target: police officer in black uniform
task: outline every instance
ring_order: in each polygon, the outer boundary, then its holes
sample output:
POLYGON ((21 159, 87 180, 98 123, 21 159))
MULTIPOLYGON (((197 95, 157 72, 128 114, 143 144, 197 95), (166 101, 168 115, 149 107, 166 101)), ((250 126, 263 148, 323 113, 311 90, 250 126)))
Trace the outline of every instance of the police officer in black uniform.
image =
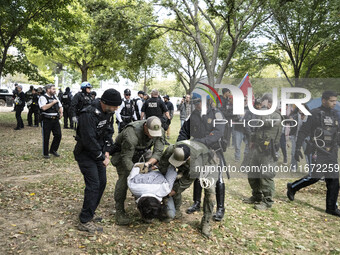
POLYGON ((77 143, 74 149, 74 156, 84 177, 85 185, 83 206, 79 218, 80 222, 78 227, 80 231, 96 232, 100 232, 104 230, 93 222, 100 221, 101 217, 95 217, 95 212, 100 202, 101 198, 106 186, 106 168, 109 163, 109 153, 111 150, 113 130, 112 126, 113 118, 113 114, 118 108, 121 103, 121 96, 119 92, 114 89, 108 89, 103 94, 101 99, 96 99, 93 104, 86 107, 80 112, 76 138, 77 143))
POLYGON ((130 99, 131 95, 131 91, 129 89, 125 89, 124 92, 124 98, 122 103, 116 112, 116 119, 118 126, 118 132, 120 133, 125 126, 130 123, 134 121, 138 120, 136 114, 135 106, 134 105, 133 100, 130 99))
POLYGON ((159 94, 158 90, 154 89, 153 89, 151 93, 151 98, 147 100, 144 104, 142 108, 141 117, 141 119, 144 119, 144 115, 146 119, 152 116, 155 116, 159 118, 162 122, 162 126, 165 131, 167 130, 169 125, 170 125, 170 120, 171 118, 167 108, 165 104, 159 96, 159 94), (163 115, 164 113, 165 117, 164 119, 163 115))
POLYGON ((25 97, 26 103, 28 110, 27 118, 28 124, 28 126, 32 126, 32 116, 33 112, 32 109, 31 105, 32 107, 33 91, 34 87, 31 85, 29 90, 25 93, 25 97))
POLYGON ((77 93, 76 93, 71 102, 71 107, 70 109, 73 123, 76 124, 78 121, 78 117, 80 113, 81 110, 92 103, 93 100, 91 94, 91 90, 92 86, 89 82, 85 81, 81 84, 81 91, 77 93))
POLYGON ((65 92, 63 93, 61 102, 64 110, 64 128, 67 129, 68 127, 68 122, 70 122, 70 128, 73 129, 73 122, 71 114, 71 110, 70 110, 72 99, 73 97, 69 87, 68 86, 65 90, 65 92))
POLYGON ((41 110, 42 120, 43 147, 43 155, 46 159, 50 158, 49 153, 57 157, 61 156, 57 152, 61 141, 62 135, 60 126, 59 119, 61 119, 63 115, 63 109, 61 103, 56 95, 56 89, 53 83, 45 86, 46 93, 40 96, 39 101, 39 106, 41 110), (49 141, 51 131, 54 137, 49 151, 49 141))
POLYGON ((302 156, 301 149, 304 139, 308 136, 310 136, 312 141, 308 148, 313 155, 313 163, 310 167, 310 174, 303 178, 292 183, 287 183, 287 196, 292 202, 294 199, 295 193, 301 189, 317 182, 324 176, 327 188, 326 203, 326 213, 340 217, 340 211, 337 206, 337 202, 339 190, 339 167, 337 158, 338 156, 338 146, 340 143, 340 129, 335 110, 334 110, 337 100, 337 94, 332 91, 325 91, 322 95, 322 105, 318 108, 312 110, 311 115, 299 130, 296 145, 295 158, 298 162, 302 156))
POLYGON ((39 98, 37 89, 34 88, 32 91, 32 97, 31 110, 33 114, 34 118, 34 123, 33 127, 38 127, 39 123, 39 106, 38 102, 39 98))
POLYGON ((15 130, 19 130, 25 127, 22 119, 21 114, 25 106, 25 95, 23 91, 22 90, 22 86, 20 85, 17 86, 17 91, 16 96, 14 100, 15 105, 15 109, 14 107, 16 114, 17 124, 16 128, 13 129, 15 130))

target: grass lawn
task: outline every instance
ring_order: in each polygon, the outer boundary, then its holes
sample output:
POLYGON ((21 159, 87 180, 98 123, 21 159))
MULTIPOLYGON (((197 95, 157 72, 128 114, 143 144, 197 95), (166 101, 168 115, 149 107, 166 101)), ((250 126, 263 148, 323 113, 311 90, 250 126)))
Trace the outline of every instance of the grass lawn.
MULTIPOLYGON (((289 202, 286 196, 286 183, 294 179, 276 178, 275 204, 271 210, 263 212, 256 211, 249 205, 242 204, 241 199, 250 195, 250 188, 246 178, 234 178, 226 181, 226 216, 222 222, 212 224, 213 234, 211 239, 204 239, 199 232, 198 227, 202 212, 187 216, 184 211, 192 202, 192 189, 187 190, 184 194, 182 209, 185 217, 181 220, 176 220, 170 223, 155 222, 151 224, 144 224, 141 220, 130 192, 126 204, 128 214, 132 216, 134 220, 130 226, 117 226, 114 222, 114 201, 113 196, 117 174, 115 168, 111 165, 107 168, 108 182, 105 192, 97 213, 105 218, 103 224, 104 234, 94 235, 78 231, 76 226, 83 199, 84 181, 72 153, 75 143, 73 130, 62 129, 63 137, 59 151, 61 158, 42 159, 42 145, 41 128, 26 127, 19 131, 14 131, 15 123, 15 113, 0 113, 0 254, 271 254, 275 253, 288 254, 340 254, 340 218, 324 214, 326 190, 325 183, 320 182, 297 193, 295 202, 289 202)), ((176 141, 180 124, 179 116, 175 115, 171 128, 170 144, 176 141)), ((229 148, 226 154, 227 161, 236 164, 232 159, 234 152, 229 148)), ((23 113, 24 124, 27 124, 26 117, 27 113, 23 113)))

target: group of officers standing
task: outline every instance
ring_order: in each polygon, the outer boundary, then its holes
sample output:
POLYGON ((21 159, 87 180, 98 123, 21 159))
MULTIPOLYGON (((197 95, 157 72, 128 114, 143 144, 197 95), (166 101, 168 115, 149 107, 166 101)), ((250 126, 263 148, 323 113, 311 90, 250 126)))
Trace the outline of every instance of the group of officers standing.
MULTIPOLYGON (((112 140, 113 128, 113 113, 120 114, 126 105, 121 99, 119 92, 113 89, 106 90, 101 99, 81 111, 78 121, 77 138, 74 154, 83 175, 86 184, 84 201, 80 216, 79 230, 94 232, 103 230, 96 222, 101 221, 101 217, 95 214, 106 185, 106 166, 111 162, 116 168, 118 176, 114 194, 116 212, 115 213, 116 225, 126 225, 132 222, 126 211, 124 205, 128 188, 136 198, 137 206, 144 220, 149 221, 156 218, 166 221, 182 217, 180 209, 182 192, 194 182, 194 201, 198 201, 203 188, 205 192, 203 203, 203 215, 201 223, 201 231, 204 236, 210 236, 211 220, 219 221, 223 219, 225 210, 224 205, 225 188, 222 171, 213 176, 215 182, 211 182, 202 172, 196 170, 196 166, 213 165, 226 166, 224 155, 227 147, 225 135, 230 127, 226 125, 214 125, 212 120, 225 118, 222 110, 209 99, 206 114, 202 115, 202 102, 200 98, 189 99, 194 108, 189 117, 184 121, 175 144, 168 146, 164 152, 166 142, 164 126, 171 117, 164 114, 157 116, 147 116, 144 120, 145 108, 156 108, 158 95, 152 93, 151 101, 145 103, 141 111, 141 120, 122 124, 118 118, 120 132, 114 141, 112 140), (216 214, 213 214, 215 200, 217 204, 216 214)), ((340 212, 337 207, 337 200, 339 188, 339 171, 333 171, 337 166, 337 153, 340 142, 340 126, 334 108, 338 95, 331 91, 325 91, 322 96, 322 106, 311 111, 311 116, 304 122, 299 134, 295 154, 296 160, 300 160, 300 149, 305 138, 309 136, 314 143, 311 150, 316 165, 327 165, 325 177, 327 186, 326 213, 340 217, 340 212)), ((276 111, 270 115, 252 116, 258 121, 265 124, 247 128, 249 139, 247 157, 242 164, 254 166, 276 166, 278 161, 277 154, 282 126, 280 121, 270 122, 266 119, 282 120, 280 112, 276 111)), ((274 202, 275 180, 276 171, 259 171, 248 173, 248 180, 253 194, 243 202, 253 204, 255 209, 264 210, 271 208, 274 202)), ((292 201, 297 191, 320 180, 321 176, 312 167, 308 176, 288 185, 287 197, 292 201)), ((259 101, 259 110, 272 109, 272 95, 266 94, 259 101)), ((200 210, 200 204, 196 203, 186 211, 190 213, 200 210)), ((128 92, 123 100, 129 102, 128 92)), ((131 120, 135 117, 130 112, 131 120)))
MULTIPOLYGON (((128 89, 124 91, 123 99, 118 91, 111 89, 106 90, 100 99, 91 98, 91 86, 87 81, 81 84, 82 91, 78 93, 69 101, 68 113, 73 123, 77 123, 76 140, 74 155, 85 180, 84 201, 79 218, 79 230, 91 232, 104 231, 97 223, 103 219, 95 213, 106 186, 106 168, 110 162, 115 166, 118 174, 114 195, 116 212, 115 217, 117 225, 128 225, 132 221, 125 210, 124 204, 128 189, 135 195, 137 206, 144 220, 148 221, 157 218, 166 221, 182 217, 180 209, 182 192, 194 182, 194 204, 185 212, 190 213, 200 210, 202 188, 204 189, 203 212, 201 231, 204 236, 210 236, 211 220, 220 221, 224 218, 225 185, 222 171, 211 177, 215 180, 206 185, 209 179, 197 170, 195 166, 213 165, 225 167, 226 161, 224 155, 228 146, 231 129, 230 125, 214 125, 214 119, 228 119, 230 115, 230 102, 224 101, 219 107, 209 100, 206 114, 202 115, 202 102, 201 98, 183 99, 184 110, 189 114, 189 109, 184 103, 190 104, 191 112, 183 122, 176 143, 164 149, 167 143, 165 132, 169 127, 173 114, 173 106, 169 108, 169 99, 166 95, 163 103, 157 90, 151 91, 151 98, 143 102, 141 90, 137 99, 131 99, 131 93, 128 89), (115 113, 119 133, 115 140, 112 139, 114 115, 115 113), (217 204, 216 213, 213 214, 215 200, 217 204)), ((325 177, 327 187, 326 204, 326 213, 340 216, 337 204, 339 188, 339 167, 337 158, 340 141, 340 125, 334 108, 337 101, 337 93, 330 91, 325 91, 322 96, 322 106, 311 111, 311 115, 304 121, 298 135, 295 153, 295 158, 298 162, 302 155, 300 151, 305 138, 309 136, 311 143, 310 149, 315 167, 311 167, 308 176, 287 185, 287 196, 292 201, 298 190, 312 184, 325 177), (319 165, 324 168, 321 173, 317 171, 319 165)), ((252 166, 276 166, 278 159, 279 142, 282 126, 280 121, 268 123, 267 119, 282 120, 280 113, 276 111, 269 115, 252 115, 251 117, 265 124, 245 128, 248 140, 246 157, 242 164, 252 166)), ((49 153, 55 156, 60 156, 57 152, 61 137, 59 120, 67 108, 63 106, 56 96, 56 91, 54 85, 47 85, 45 94, 39 97, 38 102, 42 117, 44 156, 49 157, 49 153), (49 150, 48 141, 51 130, 55 136, 49 150)), ((256 210, 265 210, 271 208, 274 202, 275 183, 274 178, 277 172, 259 171, 248 173, 248 181, 253 194, 242 202, 254 205, 256 210)), ((273 99, 269 94, 265 94, 257 103, 260 110, 271 109, 273 99)), ((222 90, 226 96, 230 91, 222 90)), ((251 114, 248 109, 244 115, 251 114)))

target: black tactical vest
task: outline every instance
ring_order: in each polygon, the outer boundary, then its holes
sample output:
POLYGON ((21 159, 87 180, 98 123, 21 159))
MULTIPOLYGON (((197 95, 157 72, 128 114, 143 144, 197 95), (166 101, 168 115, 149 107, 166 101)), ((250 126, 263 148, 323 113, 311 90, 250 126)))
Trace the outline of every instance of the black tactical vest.
POLYGON ((91 105, 93 100, 90 94, 85 93, 81 92, 80 93, 80 99, 77 105, 77 107, 76 114, 79 115, 81 110, 88 106, 89 105, 91 105))
POLYGON ((162 109, 160 107, 161 103, 159 98, 152 97, 145 102, 146 106, 145 111, 146 118, 150 117, 151 116, 156 116, 160 118, 161 119, 163 115, 162 109))
MULTIPOLYGON (((43 110, 41 109, 42 112, 47 113, 58 113, 59 107, 58 103, 54 104, 53 106, 46 110, 43 110)), ((54 95, 51 97, 50 97, 45 94, 46 95, 42 95, 46 98, 47 102, 46 104, 52 103, 55 99, 56 101, 56 97, 54 95)))
POLYGON ((318 146, 323 147, 327 150, 329 150, 336 146, 337 144, 339 133, 339 123, 336 114, 337 113, 333 110, 330 111, 330 114, 328 114, 324 111, 320 109, 320 112, 317 113, 317 119, 320 124, 320 126, 316 128, 313 135, 314 143, 318 146))
POLYGON ((133 102, 131 99, 129 102, 125 100, 122 102, 124 102, 124 106, 120 113, 122 118, 123 118, 123 122, 125 117, 126 118, 132 119, 133 114, 134 110, 133 102))
POLYGON ((62 104, 68 106, 71 104, 71 96, 69 92, 65 92, 62 97, 62 104))
POLYGON ((31 90, 30 90, 26 92, 25 97, 26 102, 27 102, 33 99, 33 94, 31 90))

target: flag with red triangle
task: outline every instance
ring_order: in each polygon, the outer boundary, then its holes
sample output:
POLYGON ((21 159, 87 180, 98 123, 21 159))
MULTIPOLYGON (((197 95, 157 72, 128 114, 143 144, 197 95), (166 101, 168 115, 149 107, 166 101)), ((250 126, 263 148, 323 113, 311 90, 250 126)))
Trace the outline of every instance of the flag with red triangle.
MULTIPOLYGON (((248 88, 252 86, 249 80, 249 76, 247 72, 240 84, 239 87, 243 93, 245 97, 248 96, 248 88)), ((253 103, 255 102, 254 91, 252 94, 252 101, 253 103)))

